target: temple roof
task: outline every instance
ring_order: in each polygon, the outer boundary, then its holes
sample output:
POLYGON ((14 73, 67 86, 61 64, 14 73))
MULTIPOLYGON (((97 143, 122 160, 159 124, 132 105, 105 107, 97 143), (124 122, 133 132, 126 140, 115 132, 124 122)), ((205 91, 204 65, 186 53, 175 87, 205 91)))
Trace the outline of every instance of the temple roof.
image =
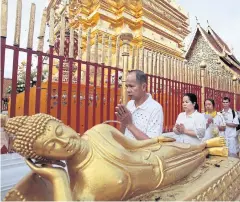
POLYGON ((195 32, 189 47, 188 47, 187 51, 185 55, 185 58, 187 58, 197 40, 198 33, 199 34, 201 34, 205 40, 216 54, 219 56, 220 60, 221 60, 234 71, 238 74, 240 74, 240 63, 234 55, 228 46, 214 30, 209 26, 208 26, 207 30, 205 30, 201 27, 199 23, 197 24, 197 28, 195 32))

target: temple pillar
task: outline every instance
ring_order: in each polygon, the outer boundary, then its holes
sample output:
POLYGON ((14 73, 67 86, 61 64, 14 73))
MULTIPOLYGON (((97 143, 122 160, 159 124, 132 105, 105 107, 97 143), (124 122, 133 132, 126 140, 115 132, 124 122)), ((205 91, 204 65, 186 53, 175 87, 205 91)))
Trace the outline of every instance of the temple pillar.
POLYGON ((128 71, 129 67, 129 50, 130 42, 131 42, 133 38, 133 34, 132 34, 130 29, 128 28, 130 27, 125 26, 125 27, 122 31, 120 35, 120 38, 123 42, 123 50, 122 54, 123 60, 123 69, 122 86, 122 103, 125 104, 127 103, 127 91, 126 86, 125 84, 128 71))

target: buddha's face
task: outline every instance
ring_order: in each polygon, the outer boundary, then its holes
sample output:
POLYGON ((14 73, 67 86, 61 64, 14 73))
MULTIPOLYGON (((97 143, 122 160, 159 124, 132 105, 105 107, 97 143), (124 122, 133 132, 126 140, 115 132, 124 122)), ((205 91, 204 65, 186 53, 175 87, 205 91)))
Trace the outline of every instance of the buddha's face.
POLYGON ((47 123, 45 133, 37 137, 37 138, 33 145, 33 149, 38 155, 46 158, 60 160, 64 160, 72 156, 73 155, 79 150, 80 146, 80 138, 76 132, 71 128, 65 125, 54 120, 51 120, 47 123))

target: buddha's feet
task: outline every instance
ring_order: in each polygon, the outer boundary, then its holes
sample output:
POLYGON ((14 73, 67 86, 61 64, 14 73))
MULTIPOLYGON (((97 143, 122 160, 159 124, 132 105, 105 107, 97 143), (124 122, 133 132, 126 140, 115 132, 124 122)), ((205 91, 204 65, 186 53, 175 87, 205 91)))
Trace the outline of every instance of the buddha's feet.
POLYGON ((219 136, 219 137, 212 138, 208 140, 204 141, 206 142, 206 147, 210 148, 213 147, 222 147, 226 146, 226 143, 224 137, 219 136))
POLYGON ((210 155, 216 156, 220 156, 227 157, 228 155, 228 148, 226 147, 211 147, 213 148, 208 148, 208 151, 210 155))

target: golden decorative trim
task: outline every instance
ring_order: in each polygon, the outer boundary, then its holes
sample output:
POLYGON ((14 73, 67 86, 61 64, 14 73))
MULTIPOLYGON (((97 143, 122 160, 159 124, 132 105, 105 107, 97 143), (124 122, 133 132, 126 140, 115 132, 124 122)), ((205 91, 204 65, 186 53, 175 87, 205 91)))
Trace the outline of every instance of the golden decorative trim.
POLYGON ((212 200, 219 201, 230 201, 235 199, 239 194, 240 190, 240 185, 239 187, 240 181, 240 162, 236 165, 224 175, 210 186, 204 190, 201 194, 197 195, 194 199, 191 200, 196 201, 208 201, 212 200))

